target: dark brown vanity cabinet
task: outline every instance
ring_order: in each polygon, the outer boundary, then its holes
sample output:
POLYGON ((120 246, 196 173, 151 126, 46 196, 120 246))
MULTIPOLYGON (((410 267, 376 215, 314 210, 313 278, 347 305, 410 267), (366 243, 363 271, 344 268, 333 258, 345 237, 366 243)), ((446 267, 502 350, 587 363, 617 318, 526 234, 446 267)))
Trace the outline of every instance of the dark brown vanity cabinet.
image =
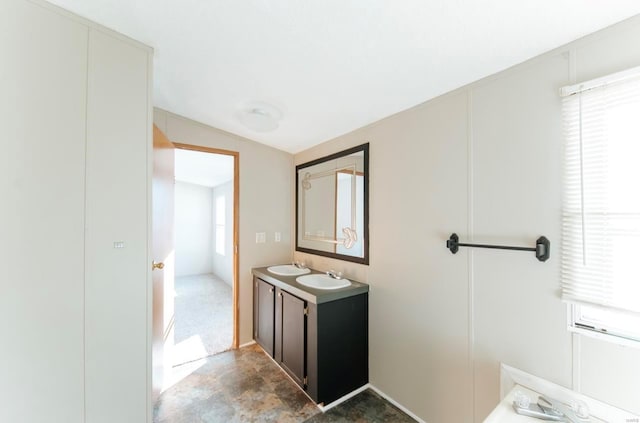
POLYGON ((318 403, 328 404, 368 383, 368 294, 364 293, 317 304, 294 295, 286 290, 286 285, 274 286, 255 276, 254 281, 254 339, 309 396, 318 403))
POLYGON ((267 353, 273 357, 274 351, 274 334, 275 322, 274 318, 275 302, 275 287, 272 285, 258 278, 254 278, 254 339, 267 353))

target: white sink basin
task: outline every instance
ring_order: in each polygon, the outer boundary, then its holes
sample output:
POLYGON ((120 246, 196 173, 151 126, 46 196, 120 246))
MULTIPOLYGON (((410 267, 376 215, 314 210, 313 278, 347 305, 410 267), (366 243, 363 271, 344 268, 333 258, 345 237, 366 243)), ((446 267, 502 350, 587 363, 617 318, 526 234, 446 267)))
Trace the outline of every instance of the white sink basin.
POLYGON ((274 274, 282 276, 295 276, 302 275, 310 273, 310 269, 307 268, 301 269, 293 265, 278 265, 276 266, 272 266, 267 268, 268 271, 274 274))
POLYGON ((296 281, 303 285, 313 288, 318 289, 322 289, 326 290, 337 289, 347 287, 351 285, 350 281, 346 279, 335 279, 325 274, 310 274, 312 275, 307 275, 296 278, 296 281))

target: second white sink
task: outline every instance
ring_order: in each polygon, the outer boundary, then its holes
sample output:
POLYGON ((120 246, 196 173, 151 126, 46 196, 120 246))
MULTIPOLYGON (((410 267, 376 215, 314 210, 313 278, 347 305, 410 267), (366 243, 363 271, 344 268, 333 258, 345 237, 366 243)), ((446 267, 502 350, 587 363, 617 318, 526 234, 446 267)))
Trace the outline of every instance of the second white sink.
POLYGON ((350 281, 346 279, 335 279, 325 274, 310 274, 312 275, 307 275, 296 278, 296 281, 303 285, 313 288, 318 289, 322 289, 326 290, 337 289, 347 287, 351 285, 350 281))

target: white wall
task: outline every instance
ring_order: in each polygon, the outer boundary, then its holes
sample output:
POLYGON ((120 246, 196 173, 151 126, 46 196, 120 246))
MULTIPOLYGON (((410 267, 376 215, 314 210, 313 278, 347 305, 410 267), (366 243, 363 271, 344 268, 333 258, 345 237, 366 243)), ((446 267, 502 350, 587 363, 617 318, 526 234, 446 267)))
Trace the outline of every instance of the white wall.
POLYGON ((212 193, 213 209, 212 226, 213 242, 212 263, 213 273, 224 282, 231 286, 233 281, 233 187, 233 181, 230 181, 213 188, 212 193), (225 204, 225 220, 224 239, 225 237, 224 255, 218 254, 215 247, 217 230, 216 223, 217 214, 216 203, 216 199, 223 196, 225 204))
POLYGON ((566 309, 559 297, 559 261, 563 142, 559 88, 564 85, 640 65, 640 51, 632 40, 640 40, 640 16, 585 38, 513 68, 296 155, 295 165, 365 142, 370 141, 370 210, 371 258, 369 267, 296 252, 295 259, 303 259, 319 270, 333 268, 370 284, 370 382, 429 423, 482 421, 499 400, 499 361, 640 414, 640 349, 627 348, 567 332, 566 309), (460 239, 530 246, 540 234, 551 239, 551 259, 542 264, 530 253, 461 248, 454 256, 444 246, 451 232, 459 233, 460 239))
POLYGON ((84 410, 84 236, 85 216, 84 212, 85 168, 84 160, 86 113, 88 27, 30 3, 16 0, 0 2, 0 57, 1 67, 0 90, 4 99, 0 102, 0 150, 0 331, 2 338, 0 352, 0 422, 23 421, 82 422, 84 410))
POLYGON ((191 275, 209 274, 213 272, 212 256, 214 252, 212 220, 213 211, 212 194, 212 188, 184 182, 176 181, 175 188, 175 273, 176 277, 191 275))
POLYGON ((85 279, 85 413, 87 422, 142 422, 149 418, 150 335, 150 259, 148 253, 149 233, 150 151, 152 144, 150 99, 151 95, 151 52, 129 42, 124 42, 104 33, 90 29, 86 167, 85 279), (121 242, 123 248, 114 248, 115 242, 121 242))
POLYGON ((150 73, 151 49, 41 1, 3 0, 0 4, 0 91, 4 97, 0 105, 0 150, 0 308, 0 422, 150 422, 150 390, 147 383, 150 370, 150 333, 148 232, 149 226, 149 152, 151 144, 150 73), (121 243, 123 248, 114 248, 114 242, 121 243))
POLYGON ((222 149, 239 152, 239 199, 240 205, 239 232, 239 284, 240 344, 252 341, 252 267, 291 262, 291 223, 292 185, 294 180, 293 157, 287 153, 255 142, 187 119, 159 109, 155 109, 154 120, 159 129, 163 131, 171 141, 200 146, 222 149), (266 232, 266 243, 256 244, 256 232, 266 232), (283 240, 277 244, 274 240, 275 231, 281 232, 283 240))

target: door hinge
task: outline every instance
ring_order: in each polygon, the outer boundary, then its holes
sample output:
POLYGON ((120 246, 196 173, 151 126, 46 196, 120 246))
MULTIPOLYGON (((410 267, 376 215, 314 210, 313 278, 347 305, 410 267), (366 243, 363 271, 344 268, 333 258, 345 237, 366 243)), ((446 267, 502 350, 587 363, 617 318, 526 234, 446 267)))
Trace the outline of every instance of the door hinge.
POLYGON ((309 314, 309 308, 307 307, 305 307, 303 313, 306 316, 310 315, 309 314))

